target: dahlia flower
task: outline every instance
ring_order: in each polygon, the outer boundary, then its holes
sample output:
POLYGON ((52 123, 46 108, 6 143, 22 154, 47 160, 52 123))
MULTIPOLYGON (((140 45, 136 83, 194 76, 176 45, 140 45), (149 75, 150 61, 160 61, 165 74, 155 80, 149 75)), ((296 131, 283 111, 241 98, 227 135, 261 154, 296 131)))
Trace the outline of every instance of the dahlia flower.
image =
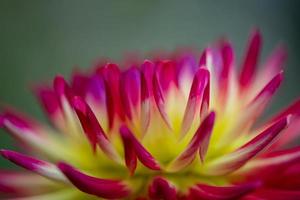
POLYGON ((49 119, 49 125, 42 124, 10 108, 5 108, 0 117, 0 124, 19 142, 22 153, 9 150, 1 150, 1 156, 27 170, 23 171, 4 170, 0 172, 0 194, 2 199, 37 200, 137 199, 169 200, 184 199, 222 200, 241 199, 245 200, 268 199, 300 199, 300 147, 291 144, 296 138, 300 122, 300 101, 295 102, 282 111, 269 118, 261 116, 283 80, 282 66, 286 58, 286 50, 279 45, 261 65, 259 61, 262 39, 258 30, 252 32, 239 72, 231 42, 223 39, 204 50, 202 54, 189 51, 180 51, 172 54, 156 55, 150 60, 128 62, 126 67, 107 62, 99 64, 87 73, 75 72, 69 83, 61 76, 54 77, 53 87, 46 85, 38 86, 34 91, 49 119))

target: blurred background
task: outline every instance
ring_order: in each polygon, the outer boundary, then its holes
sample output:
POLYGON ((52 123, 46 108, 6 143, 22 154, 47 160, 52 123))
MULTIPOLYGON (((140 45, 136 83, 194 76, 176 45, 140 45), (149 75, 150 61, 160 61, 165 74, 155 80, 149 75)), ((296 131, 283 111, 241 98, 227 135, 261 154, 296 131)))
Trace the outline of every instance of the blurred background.
MULTIPOLYGON (((229 1, 173 0, 167 1, 154 0, 148 1, 137 0, 117 1, 101 0, 52 0, 45 1, 39 0, 0 0, 0 102, 5 102, 45 122, 43 114, 29 89, 30 84, 52 79, 56 74, 62 74, 69 77, 74 67, 87 68, 96 60, 101 57, 108 57, 114 59, 120 59, 125 53, 137 51, 144 53, 157 49, 172 50, 181 46, 192 46, 201 49, 222 36, 226 36, 231 39, 237 52, 237 58, 241 57, 250 30, 254 27, 259 27, 264 37, 263 59, 279 41, 285 43, 289 52, 289 59, 286 67, 285 81, 277 98, 269 110, 270 113, 290 102, 300 94, 299 86, 300 82, 300 41, 299 37, 300 25, 300 1, 294 0, 259 0, 229 1)), ((13 141, 5 131, 0 130, 0 148, 9 148, 14 149, 13 141)), ((9 163, 0 158, 0 167, 11 167, 9 163)))

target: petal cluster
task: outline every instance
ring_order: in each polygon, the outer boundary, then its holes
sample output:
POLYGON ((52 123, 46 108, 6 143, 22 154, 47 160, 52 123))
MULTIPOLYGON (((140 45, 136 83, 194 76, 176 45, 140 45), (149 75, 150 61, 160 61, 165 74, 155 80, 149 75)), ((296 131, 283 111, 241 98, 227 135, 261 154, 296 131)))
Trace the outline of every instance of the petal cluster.
POLYGON ((0 118, 0 126, 4 128, 15 138, 24 154, 9 150, 1 150, 1 156, 27 170, 25 171, 0 171, 0 199, 58 199, 62 200, 113 199, 187 200, 200 199, 208 200, 255 199, 300 199, 300 148, 292 144, 298 133, 300 122, 300 102, 296 101, 283 110, 266 120, 261 117, 283 80, 282 68, 287 56, 284 47, 278 46, 264 62, 260 62, 262 38, 258 30, 252 32, 242 63, 237 63, 232 45, 224 39, 212 45, 201 53, 189 50, 180 51, 170 54, 157 54, 150 60, 126 62, 125 66, 107 62, 98 64, 89 72, 75 72, 69 82, 61 76, 55 77, 53 84, 38 86, 34 91, 49 120, 49 125, 43 124, 10 108, 4 108, 0 118))

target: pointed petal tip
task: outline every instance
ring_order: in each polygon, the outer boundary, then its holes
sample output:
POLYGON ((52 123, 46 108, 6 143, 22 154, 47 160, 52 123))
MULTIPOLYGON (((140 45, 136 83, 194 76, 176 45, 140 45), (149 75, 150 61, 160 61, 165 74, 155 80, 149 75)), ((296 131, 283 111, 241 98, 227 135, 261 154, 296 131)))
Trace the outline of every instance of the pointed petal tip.
POLYGON ((26 155, 24 155, 20 153, 10 150, 8 150, 2 149, 0 152, 1 156, 6 159, 17 165, 18 165, 26 169, 31 170, 37 170, 40 166, 47 165, 46 163, 42 161, 26 155))
POLYGON ((74 96, 72 99, 72 105, 74 109, 83 113, 86 113, 86 104, 82 98, 78 96, 74 96))
POLYGON ((57 93, 60 95, 64 94, 65 90, 66 81, 65 80, 63 76, 62 75, 58 75, 54 78, 53 82, 53 86, 57 93))

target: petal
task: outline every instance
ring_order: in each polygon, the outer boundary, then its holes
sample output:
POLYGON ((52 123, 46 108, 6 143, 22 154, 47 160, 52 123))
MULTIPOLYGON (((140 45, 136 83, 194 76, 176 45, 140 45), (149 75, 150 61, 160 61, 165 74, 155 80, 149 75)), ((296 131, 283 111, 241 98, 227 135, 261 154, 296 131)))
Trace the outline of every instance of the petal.
MULTIPOLYGON (((129 137, 126 136, 126 133, 121 134, 121 135, 124 147, 125 161, 126 165, 129 170, 131 175, 133 175, 137 166, 137 158, 134 147, 129 137)), ((124 130, 122 131, 126 131, 128 130, 124 130)))
POLYGON ((265 109, 265 108, 272 98, 272 97, 279 87, 282 81, 283 77, 283 76, 282 72, 280 72, 262 89, 250 103, 244 107, 244 111, 238 116, 240 117, 236 119, 235 124, 230 130, 230 131, 225 134, 221 141, 219 141, 220 145, 222 142, 222 146, 227 145, 227 143, 231 141, 237 137, 241 137, 241 133, 246 133, 248 132, 247 128, 249 128, 255 121, 261 115, 265 109))
MULTIPOLYGON (((267 59, 264 65, 264 69, 263 70, 260 74, 266 77, 262 77, 260 78, 265 79, 274 76, 277 72, 282 70, 283 66, 287 59, 287 52, 286 48, 282 45, 279 45, 271 54, 267 59)), ((259 74, 258 76, 260 76, 259 74)))
MULTIPOLYGON (((134 152, 141 163, 150 169, 155 170, 160 170, 160 167, 158 163, 154 158, 140 143, 135 137, 131 131, 125 126, 123 124, 120 129, 120 133, 123 141, 124 149, 125 147, 125 152, 131 151, 135 151, 134 152)), ((133 156, 125 158, 128 159, 125 164, 133 162, 131 161, 132 157, 133 156)))
POLYGON ((277 120, 290 114, 298 116, 299 114, 300 116, 300 99, 297 99, 297 100, 293 102, 293 103, 277 114, 273 117, 272 118, 270 121, 271 122, 277 121, 277 120))
POLYGON ((18 153, 14 151, 6 150, 0 150, 1 155, 5 158, 18 165, 26 169, 34 172, 48 178, 58 181, 66 182, 66 180, 62 174, 57 168, 56 166, 52 164, 45 161, 39 160, 35 158, 31 157, 18 153))
POLYGON ((164 121, 169 128, 172 129, 171 123, 169 118, 166 112, 165 104, 165 100, 163 94, 161 86, 158 79, 158 75, 159 74, 155 73, 153 79, 153 93, 156 104, 159 111, 164 121))
POLYGON ((106 101, 107 106, 109 121, 109 126, 110 130, 113 127, 114 123, 116 117, 120 117, 122 120, 124 117, 124 115, 121 102, 120 93, 120 72, 119 68, 116 64, 108 63, 103 67, 99 68, 98 73, 103 79, 105 82, 106 91, 107 99, 107 103, 106 101))
POLYGON ((253 193, 242 198, 242 200, 262 200, 266 199, 277 200, 296 200, 300 199, 300 191, 281 190, 275 189, 270 189, 266 188, 268 189, 260 189, 253 193))
POLYGON ((203 170, 204 174, 215 175, 224 175, 232 172, 243 166, 246 162, 266 148, 268 146, 269 146, 274 139, 283 129, 287 127, 288 121, 287 116, 272 125, 268 128, 259 134, 250 141, 235 151, 226 155, 220 157, 206 164, 203 170))
POLYGON ((261 47, 262 43, 262 38, 258 30, 255 30, 251 36, 250 39, 248 48, 246 53, 245 56, 240 75, 239 80, 241 86, 246 87, 250 83, 253 78, 255 74, 257 64, 259 57, 261 47))
POLYGON ((166 180, 165 179, 160 177, 155 177, 148 189, 149 197, 154 200, 175 200, 177 199, 177 195, 176 188, 172 185, 166 180))
POLYGON ((286 150, 277 151, 264 155, 263 155, 253 160, 252 160, 235 173, 235 176, 244 176, 248 178, 246 179, 256 179, 259 177, 260 179, 264 178, 266 180, 275 177, 278 179, 282 176, 277 173, 284 174, 283 171, 284 171, 290 166, 300 161, 300 147, 295 147, 297 148, 293 148, 286 150))
POLYGON ((115 199, 124 198, 128 196, 130 192, 127 186, 123 183, 121 181, 115 180, 102 179, 86 175, 69 165, 65 163, 60 163, 59 162, 58 167, 62 172, 70 181, 76 187, 83 192, 90 194, 95 195, 102 198, 111 199, 115 199))
POLYGON ((86 95, 88 83, 89 81, 89 77, 86 75, 79 73, 81 72, 75 71, 72 76, 71 86, 72 90, 74 93, 76 95, 84 97, 86 95))
POLYGON ((218 86, 220 94, 221 99, 220 100, 224 102, 222 103, 226 103, 227 93, 228 93, 231 75, 234 59, 234 54, 232 46, 228 41, 224 40, 223 40, 220 45, 220 51, 222 59, 222 67, 219 78, 219 82, 218 86))
POLYGON ((210 89, 211 91, 210 84, 210 77, 208 81, 208 82, 204 91, 204 92, 202 100, 200 111, 200 119, 202 119, 207 115, 209 111, 210 101, 210 89))
POLYGON ((239 185, 225 186, 213 186, 201 184, 198 184, 190 189, 189 194, 190 199, 193 200, 199 200, 197 199, 206 200, 227 200, 238 199, 248 193, 260 186, 260 182, 254 182, 252 183, 248 183, 239 185))
POLYGON ((142 138, 144 137, 150 124, 151 112, 150 101, 150 97, 152 93, 152 87, 151 82, 153 75, 153 63, 149 62, 150 61, 145 61, 142 66, 141 77, 141 120, 142 134, 142 138))
POLYGON ((12 196, 16 196, 31 195, 38 194, 43 192, 47 192, 54 189, 61 187, 63 185, 57 184, 58 183, 43 177, 37 174, 21 172, 9 171, 0 171, 0 198, 2 197, 1 194, 2 193, 5 195, 12 196))
POLYGON ((260 92, 254 99, 253 102, 257 101, 263 98, 269 99, 275 92, 277 90, 281 83, 283 78, 283 72, 281 72, 274 76, 274 77, 260 92))
POLYGON ((44 109, 48 115, 52 118, 53 114, 55 116, 56 113, 60 111, 60 104, 59 99, 58 99, 56 94, 52 89, 44 87, 41 87, 35 90, 36 94, 40 101, 40 102, 44 108, 44 109))
POLYGON ((61 98, 65 97, 67 100, 71 100, 71 99, 73 95, 73 94, 70 87, 69 86, 63 77, 64 76, 57 75, 59 76, 56 76, 53 82, 53 86, 55 91, 57 94, 59 98, 61 98))
POLYGON ((189 97, 185 111, 184 116, 182 123, 181 130, 181 138, 183 138, 187 132, 188 132, 198 109, 200 112, 200 107, 204 92, 208 82, 209 76, 209 71, 203 68, 200 68, 196 73, 191 87, 189 97))
POLYGON ((68 134, 73 137, 78 137, 79 129, 79 125, 74 112, 70 104, 74 95, 74 93, 68 84, 62 76, 56 76, 53 82, 53 86, 57 96, 60 102, 60 105, 63 111, 64 117, 64 131, 68 134))
POLYGON ((19 114, 7 110, 4 114, 0 115, 1 121, 1 126, 8 130, 12 135, 14 137, 19 141, 26 147, 31 148, 52 157, 57 157, 61 156, 61 152, 59 156, 54 148, 55 147, 56 149, 59 145, 55 139, 51 135, 47 133, 43 127, 30 119, 19 114))
POLYGON ((73 99, 73 105, 79 119, 81 123, 82 127, 88 138, 92 146, 94 151, 96 150, 96 145, 98 144, 103 152, 110 158, 120 163, 120 159, 118 154, 113 146, 108 139, 99 123, 98 122, 94 114, 90 108, 83 99, 77 96, 76 95, 73 99))
POLYGON ((108 121, 107 99, 107 97, 105 83, 102 77, 97 74, 91 77, 87 85, 87 89, 85 99, 87 103, 91 108, 94 112, 97 118, 97 119, 104 129, 106 131, 108 131, 109 122, 108 121))
POLYGON ((169 60, 165 60, 163 61, 159 61, 156 67, 156 72, 158 80, 158 81, 163 92, 168 91, 168 90, 172 83, 173 84, 177 84, 176 71, 176 65, 174 61, 169 60))
POLYGON ((188 146, 171 164, 169 170, 172 171, 178 171, 189 165, 195 159, 198 149, 199 151, 201 160, 203 161, 208 148, 208 147, 210 136, 212 132, 213 127, 215 118, 215 113, 211 112, 201 124, 196 132, 193 137, 188 146))
POLYGON ((131 68, 126 71, 122 73, 120 81, 120 90, 123 107, 124 111, 129 119, 133 119, 134 115, 138 115, 139 113, 138 109, 140 104, 141 98, 141 77, 140 72, 138 68, 131 68))

